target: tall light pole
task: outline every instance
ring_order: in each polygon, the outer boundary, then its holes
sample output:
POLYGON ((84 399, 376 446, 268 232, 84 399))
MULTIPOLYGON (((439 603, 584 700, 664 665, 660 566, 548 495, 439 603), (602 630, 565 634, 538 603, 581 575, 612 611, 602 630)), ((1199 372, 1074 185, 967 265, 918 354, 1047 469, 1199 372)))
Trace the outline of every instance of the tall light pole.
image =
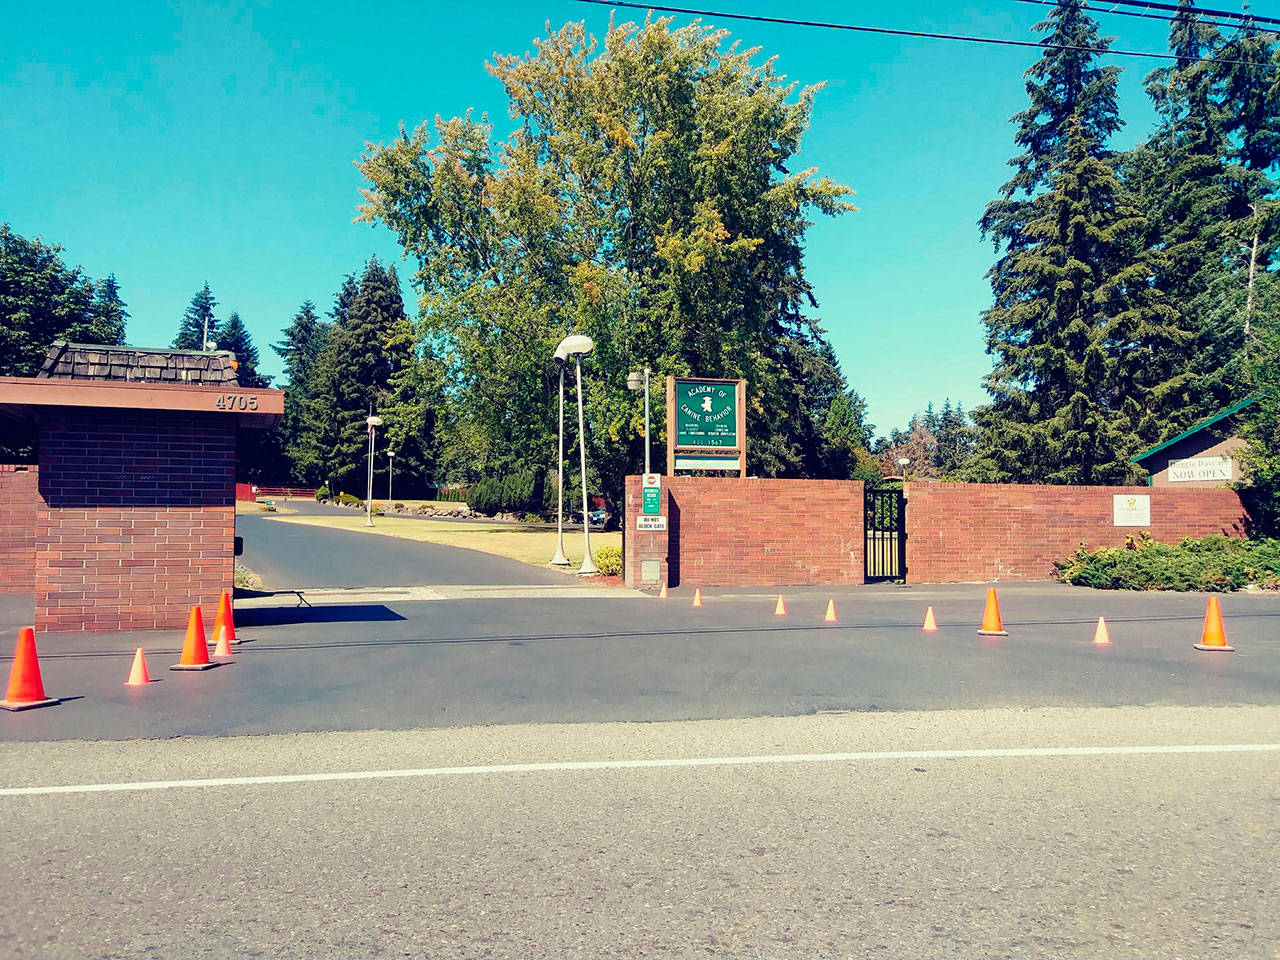
POLYGON ((372 527, 372 504, 375 438, 376 428, 382 424, 382 419, 376 415, 370 414, 366 420, 369 435, 367 491, 366 504, 366 527, 372 527))
POLYGON ((394 450, 389 447, 387 452, 388 462, 388 505, 390 506, 392 499, 393 474, 394 450))
POLYGON ((568 561, 563 552, 563 479, 564 457, 564 422, 563 415, 564 369, 569 357, 574 357, 577 369, 579 428, 581 477, 583 500, 584 560, 578 574, 589 574, 598 572, 591 555, 589 536, 589 511, 586 475, 584 415, 581 368, 581 357, 594 350, 594 343, 591 338, 581 335, 573 335, 562 339, 553 356, 559 367, 560 383, 559 461, 557 474, 558 496, 557 549, 552 564, 567 565, 568 561))
POLYGON ((650 376, 651 370, 647 366, 642 373, 634 372, 629 374, 627 382, 628 389, 635 391, 643 389, 644 393, 645 421, 645 466, 644 471, 647 475, 650 471, 650 376))

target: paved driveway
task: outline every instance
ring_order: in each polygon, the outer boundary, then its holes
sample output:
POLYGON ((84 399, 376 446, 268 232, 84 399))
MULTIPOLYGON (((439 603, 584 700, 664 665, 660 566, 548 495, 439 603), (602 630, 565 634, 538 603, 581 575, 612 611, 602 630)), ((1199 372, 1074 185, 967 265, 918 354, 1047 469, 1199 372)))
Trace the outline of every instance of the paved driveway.
MULTIPOLYGON (((561 584, 572 582, 567 574, 476 551, 454 547, 281 522, 271 514, 243 514, 237 517, 237 534, 244 538, 243 563, 262 578, 267 589, 330 587, 436 585, 561 584)), ((330 511, 349 517, 352 511, 291 502, 289 507, 307 513, 330 511)))

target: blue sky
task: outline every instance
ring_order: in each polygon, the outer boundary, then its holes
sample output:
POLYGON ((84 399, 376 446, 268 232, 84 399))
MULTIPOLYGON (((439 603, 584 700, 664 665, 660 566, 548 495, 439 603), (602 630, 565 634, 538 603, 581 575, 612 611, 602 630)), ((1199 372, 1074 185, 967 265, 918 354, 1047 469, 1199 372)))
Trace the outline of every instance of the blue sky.
MULTIPOLYGON (((327 311, 341 278, 373 255, 398 262, 400 250, 387 230, 351 223, 362 180, 352 164, 366 143, 390 140, 399 126, 471 109, 489 112, 500 135, 511 129, 501 88, 483 68, 494 53, 526 52, 545 27, 579 19, 602 36, 610 10, 566 1, 342 4, 313 1, 266 4, 47 3, 11 5, 0 41, 0 217, 20 234, 63 244, 66 259, 96 277, 115 272, 131 313, 129 340, 136 345, 168 344, 186 303, 206 279, 219 302, 219 316, 237 309, 257 341, 267 373, 279 372, 269 345, 305 298, 327 311)), ((1025 105, 1022 72, 1035 58, 1032 51, 726 21, 734 35, 778 58, 779 69, 802 84, 826 80, 800 160, 855 188, 860 212, 816 224, 807 238, 807 269, 827 328, 851 383, 866 397, 880 432, 905 424, 912 412, 948 396, 970 407, 984 400, 980 379, 989 369, 979 317, 990 297, 984 276, 993 254, 979 238, 975 222, 1006 176, 1013 147, 1009 117, 1025 105)), ((1047 8, 1005 0, 983 3, 796 0, 786 6, 754 0, 706 0, 709 9, 1024 39, 1047 8)), ((1146 132, 1152 116, 1139 80, 1156 62, 1125 59, 1120 105, 1128 124, 1115 146, 1127 146, 1146 132)), ((1166 24, 1102 16, 1103 29, 1123 47, 1162 51, 1166 24)), ((618 10, 618 20, 641 19, 641 11, 618 10)))

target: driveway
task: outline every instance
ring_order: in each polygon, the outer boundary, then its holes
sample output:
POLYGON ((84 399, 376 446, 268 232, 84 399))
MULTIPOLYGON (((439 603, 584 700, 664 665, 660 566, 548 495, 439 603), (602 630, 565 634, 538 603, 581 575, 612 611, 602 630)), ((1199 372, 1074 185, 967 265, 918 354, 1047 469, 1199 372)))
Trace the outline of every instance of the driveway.
MULTIPOLYGON (((442 585, 571 585, 574 581, 564 574, 478 551, 282 522, 272 514, 244 514, 237 516, 237 533, 244 541, 242 563, 261 577, 266 590, 301 588, 442 585)), ((302 513, 333 512, 350 517, 351 511, 291 501, 288 507, 302 513)))

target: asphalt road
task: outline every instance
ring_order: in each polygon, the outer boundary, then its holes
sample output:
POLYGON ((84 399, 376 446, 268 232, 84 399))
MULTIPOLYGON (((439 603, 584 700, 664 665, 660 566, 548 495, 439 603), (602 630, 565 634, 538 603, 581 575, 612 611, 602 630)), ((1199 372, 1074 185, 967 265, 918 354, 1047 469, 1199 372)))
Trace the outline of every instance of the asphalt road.
POLYGON ((696 723, 493 727, 393 733, 0 746, 6 784, 124 784, 109 792, 0 796, 7 892, 0 910, 0 955, 25 957, 172 956, 971 956, 1276 957, 1279 941, 1280 708, 1145 708, 864 714, 696 723), (318 780, 200 784, 200 778, 317 773, 318 780), (177 777, 185 783, 140 791, 126 784, 177 777), (1158 753, 1185 744, 1209 745, 1204 753, 1158 753), (367 779, 333 779, 335 772, 383 772, 367 779), (531 771, 492 764, 549 763, 531 771), (1221 747, 1244 744, 1270 749, 1226 752, 1221 747), (646 767, 599 763, 638 758, 646 767), (956 749, 987 751, 956 757, 939 752, 956 749), (852 758, 813 757, 854 750, 852 758))
MULTIPOLYGON (((279 522, 270 514, 238 514, 236 534, 244 538, 243 564, 263 578, 264 586, 271 589, 319 587, 388 586, 436 584, 564 584, 566 575, 482 552, 446 546, 279 522)), ((350 511, 301 502, 288 505, 302 513, 333 512, 350 516, 350 511)))
POLYGON ((773 616, 775 595, 705 591, 703 608, 693 609, 681 592, 666 601, 622 593, 618 599, 483 599, 306 607, 241 610, 236 623, 246 642, 232 664, 202 673, 171 673, 182 643, 182 633, 48 636, 40 638, 45 685, 51 695, 77 698, 52 708, 0 716, 0 739, 127 738, 546 722, 641 721, 797 715, 824 710, 926 710, 1007 706, 1280 704, 1280 596, 1238 595, 1222 598, 1235 654, 1196 652, 1205 602, 1203 596, 1088 591, 1052 584, 1013 584, 1000 587, 1008 638, 977 637, 986 588, 979 585, 855 588, 836 594, 840 623, 822 623, 828 593, 789 590, 789 616, 773 616), (123 686, 134 648, 145 645, 155 683, 142 689, 123 686), (1112 646, 1092 645, 1094 618, 1103 613, 1111 623, 1112 646), (933 604, 942 628, 932 636, 919 630, 925 606, 933 604))

